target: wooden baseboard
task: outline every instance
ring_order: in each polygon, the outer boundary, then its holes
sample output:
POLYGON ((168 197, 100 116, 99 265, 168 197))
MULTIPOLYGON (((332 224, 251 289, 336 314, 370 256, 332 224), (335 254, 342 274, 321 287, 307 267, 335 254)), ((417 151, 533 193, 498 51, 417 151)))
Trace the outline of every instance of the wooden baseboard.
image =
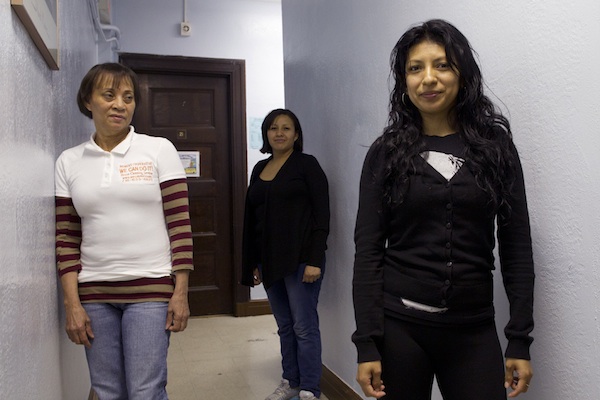
POLYGON ((272 314, 272 312, 268 300, 264 299, 265 300, 252 300, 247 302, 241 303, 236 304, 235 316, 240 317, 255 316, 272 314))
POLYGON ((322 393, 326 395, 329 400, 362 400, 362 398, 349 386, 334 373, 325 366, 322 366, 321 389, 322 393))

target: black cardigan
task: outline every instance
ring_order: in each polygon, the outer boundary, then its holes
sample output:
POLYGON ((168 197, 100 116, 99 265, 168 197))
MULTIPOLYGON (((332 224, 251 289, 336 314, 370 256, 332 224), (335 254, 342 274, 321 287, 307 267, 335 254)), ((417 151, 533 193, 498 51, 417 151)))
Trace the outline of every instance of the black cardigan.
MULTIPOLYGON (((327 178, 315 157, 300 152, 294 151, 286 161, 270 184, 266 196, 264 228, 262 236, 262 277, 265 288, 269 288, 273 283, 296 271, 300 263, 321 267, 325 258, 326 242, 329 231, 329 220, 330 216, 328 186, 327 178)), ((253 270, 259 262, 254 242, 256 224, 253 210, 246 195, 243 238, 242 273, 241 284, 253 287, 253 270)), ((257 163, 251 175, 249 190, 256 181, 270 158, 257 163)))
MULTIPOLYGON (((486 193, 478 187, 467 160, 449 182, 418 155, 416 161, 420 171, 409 178, 408 190, 401 205, 392 209, 382 203, 382 187, 383 149, 375 143, 369 151, 364 162, 361 180, 358 212, 355 233, 356 250, 353 283, 353 294, 357 329, 352 338, 357 348, 359 362, 379 360, 380 356, 377 346, 383 335, 384 314, 429 325, 446 326, 463 326, 492 320, 494 316, 492 271, 494 267, 494 229, 496 218, 502 276, 510 304, 510 321, 504 330, 509 342, 506 357, 529 359, 530 333, 533 328, 532 312, 534 275, 529 221, 522 172, 516 151, 516 178, 508 201, 511 207, 509 218, 503 218, 491 208, 486 193), (429 313, 408 308, 401 302, 403 298, 439 308, 449 308, 445 313, 429 313)), ((458 134, 442 138, 426 138, 427 149, 453 154, 464 158, 464 143, 458 134)))

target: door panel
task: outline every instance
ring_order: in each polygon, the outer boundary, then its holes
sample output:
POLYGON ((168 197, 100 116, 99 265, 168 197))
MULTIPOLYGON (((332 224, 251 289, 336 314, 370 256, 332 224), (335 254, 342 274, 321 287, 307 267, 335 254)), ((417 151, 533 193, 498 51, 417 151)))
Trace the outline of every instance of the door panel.
POLYGON ((189 298, 192 315, 234 314, 235 305, 240 299, 236 276, 240 247, 236 241, 241 233, 233 228, 240 225, 239 173, 243 173, 245 186, 246 169, 239 171, 239 163, 233 162, 236 151, 236 141, 232 134, 231 80, 229 76, 211 73, 168 73, 137 71, 142 99, 137 106, 133 122, 138 132, 168 138, 179 151, 199 151, 199 177, 188 177, 191 222, 194 245, 194 270, 190 275, 190 289, 189 298))

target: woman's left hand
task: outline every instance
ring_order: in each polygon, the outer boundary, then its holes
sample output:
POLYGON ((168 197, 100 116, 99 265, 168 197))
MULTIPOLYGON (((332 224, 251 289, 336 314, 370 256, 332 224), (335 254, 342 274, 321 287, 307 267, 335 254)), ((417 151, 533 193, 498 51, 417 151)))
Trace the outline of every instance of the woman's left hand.
POLYGON ((190 313, 187 295, 185 296, 174 293, 169 302, 168 308, 166 328, 167 329, 172 332, 180 332, 186 329, 188 320, 190 313))
POLYGON ((302 282, 305 283, 312 283, 318 280, 321 276, 321 268, 308 265, 306 265, 303 276, 303 278, 302 282))
POLYGON ((531 364, 529 360, 522 359, 506 358, 505 386, 508 390, 510 388, 514 390, 507 395, 512 398, 517 396, 521 393, 527 392, 533 375, 531 364))
POLYGON ((181 270, 176 272, 175 273, 175 286, 173 294, 169 302, 168 307, 166 326, 165 329, 174 332, 180 332, 186 329, 190 312, 188 300, 188 292, 189 270, 181 270))

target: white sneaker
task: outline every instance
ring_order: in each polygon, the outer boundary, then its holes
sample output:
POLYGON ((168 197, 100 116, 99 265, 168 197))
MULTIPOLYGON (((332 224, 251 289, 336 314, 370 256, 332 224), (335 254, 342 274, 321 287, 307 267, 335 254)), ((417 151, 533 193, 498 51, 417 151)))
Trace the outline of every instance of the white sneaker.
POLYGON ((288 380, 282 379, 280 384, 271 395, 267 396, 265 400, 288 400, 296 396, 300 393, 298 388, 291 388, 288 380))
POLYGON ((313 393, 309 391, 301 390, 298 397, 301 400, 318 400, 313 393))

